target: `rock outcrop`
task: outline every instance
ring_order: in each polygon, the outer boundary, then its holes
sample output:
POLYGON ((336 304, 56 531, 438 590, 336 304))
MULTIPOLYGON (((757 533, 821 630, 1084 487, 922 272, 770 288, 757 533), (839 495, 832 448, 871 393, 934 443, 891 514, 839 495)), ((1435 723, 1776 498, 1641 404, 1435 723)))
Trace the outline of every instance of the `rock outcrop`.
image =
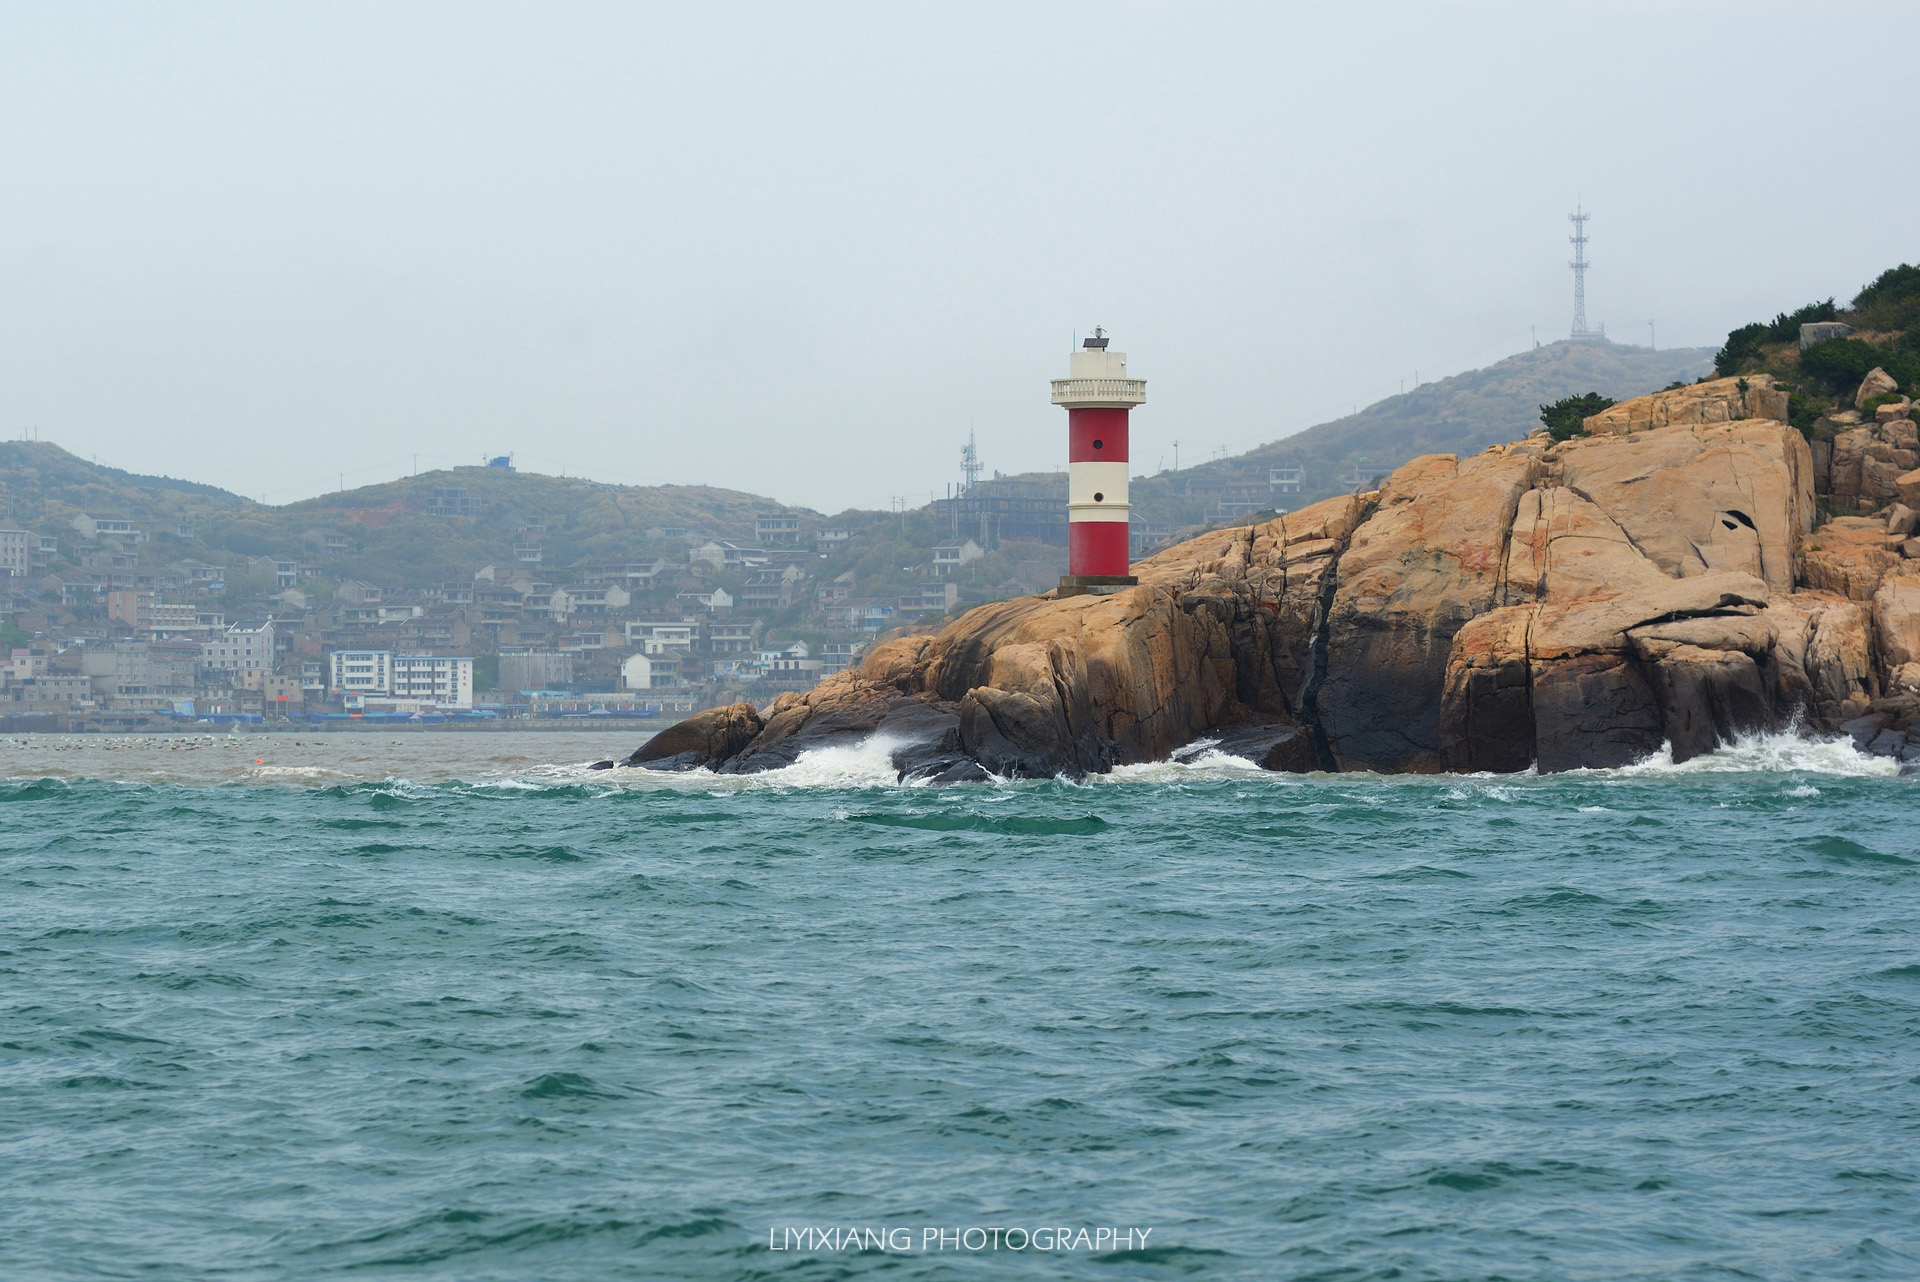
MULTIPOLYGON (((1677 760, 1701 754, 1745 731, 1797 725, 1920 757, 1920 563, 1904 556, 1920 518, 1908 507, 1816 525, 1816 465, 1806 437, 1785 423, 1786 395, 1761 378, 1703 383, 1623 403, 1588 421, 1589 434, 1556 445, 1542 434, 1468 458, 1428 455, 1399 467, 1377 491, 1331 499, 1260 525, 1209 533, 1137 564, 1139 585, 1110 596, 1026 597, 976 608, 938 634, 884 641, 860 665, 756 712, 742 705, 705 713, 655 738, 626 764, 746 772, 786 765, 811 748, 879 735, 903 778, 955 781, 996 776, 1082 775, 1220 746, 1274 769, 1408 772, 1550 770, 1622 765, 1669 745, 1677 760)), ((1847 470, 1885 463, 1888 501, 1899 495, 1913 423, 1898 418, 1850 428, 1867 436, 1828 455, 1833 502, 1847 470)))

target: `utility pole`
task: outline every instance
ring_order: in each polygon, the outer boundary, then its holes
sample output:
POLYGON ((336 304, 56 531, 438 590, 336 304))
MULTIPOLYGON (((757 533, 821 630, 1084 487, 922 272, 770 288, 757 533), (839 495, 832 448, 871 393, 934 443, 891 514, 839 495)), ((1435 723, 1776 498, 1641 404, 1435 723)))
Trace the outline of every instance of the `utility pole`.
POLYGON ((1657 351, 1657 346, 1655 324, 1654 320, 1650 319, 1648 322, 1650 338, 1650 350, 1657 351))
POLYGON ((1172 446, 1174 454, 1174 472, 1176 473, 1180 470, 1178 461, 1179 441, 1176 439, 1172 441, 1172 446))

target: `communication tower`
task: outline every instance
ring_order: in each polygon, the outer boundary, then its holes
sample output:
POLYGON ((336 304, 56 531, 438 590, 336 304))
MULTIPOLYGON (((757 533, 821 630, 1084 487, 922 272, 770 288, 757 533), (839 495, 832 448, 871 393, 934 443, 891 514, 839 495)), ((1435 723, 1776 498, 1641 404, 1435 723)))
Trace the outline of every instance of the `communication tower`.
POLYGON ((962 493, 971 492, 977 482, 982 468, 977 451, 974 431, 970 428, 968 441, 961 452, 961 467, 965 483, 962 493))
POLYGON ((1574 313, 1570 338, 1577 340, 1595 337, 1596 333, 1587 328, 1584 291, 1584 274, 1589 264, 1585 256, 1585 247, 1589 240, 1585 232, 1585 224, 1591 216, 1577 205, 1576 211, 1568 216, 1575 229, 1574 235, 1569 238, 1575 249, 1575 256, 1569 265, 1574 273, 1574 313))

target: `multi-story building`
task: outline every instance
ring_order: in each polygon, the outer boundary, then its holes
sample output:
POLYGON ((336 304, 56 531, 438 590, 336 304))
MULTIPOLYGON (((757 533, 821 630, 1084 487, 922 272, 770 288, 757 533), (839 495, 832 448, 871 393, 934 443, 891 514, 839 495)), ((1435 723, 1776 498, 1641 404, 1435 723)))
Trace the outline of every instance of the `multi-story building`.
POLYGON ((958 585, 950 580, 923 582, 918 593, 902 597, 900 604, 901 614, 944 614, 950 612, 958 603, 958 585))
POLYGON ((649 655, 658 655, 670 653, 684 657, 692 652, 699 624, 686 620, 659 621, 629 620, 625 626, 627 644, 649 655))
POLYGON ((397 703, 410 703, 442 709, 471 709, 473 705, 473 658, 463 656, 402 655, 392 657, 392 696, 397 703))
POLYGON ((985 556, 984 550, 971 538, 962 541, 942 544, 935 547, 932 554, 932 566, 936 574, 951 574, 966 564, 985 556))
POLYGON ((482 508, 480 501, 473 499, 465 487, 434 487, 427 510, 428 514, 434 516, 473 517, 478 516, 482 508))
POLYGON ((675 594, 674 605, 683 610, 715 613, 731 610, 734 605, 734 597, 720 586, 704 591, 686 591, 675 594))
POLYGON ((682 684, 678 659, 636 654, 626 657, 621 666, 621 689, 629 691, 675 688, 682 684))
POLYGON ((153 625, 154 592, 136 589, 110 590, 107 595, 107 612, 110 620, 137 631, 152 631, 153 625))
MULTIPOLYGON (((351 706, 392 705, 401 709, 470 709, 473 705, 473 659, 468 657, 396 654, 385 650, 337 650, 331 656, 331 690, 351 706)), ((296 684, 303 693, 306 687, 304 678, 296 684)), ((286 678, 291 693, 295 679, 286 678)))
POLYGON ((823 644, 821 659, 822 665, 821 676, 832 675, 854 665, 861 653, 865 650, 867 643, 859 641, 828 641, 823 644))
POLYGON ((499 654, 499 687, 504 692, 521 692, 567 688, 572 685, 574 677, 574 654, 535 650, 508 650, 499 654))
POLYGON ((150 537, 144 532, 136 529, 129 520, 116 518, 103 518, 81 513, 72 518, 70 525, 81 538, 90 540, 102 538, 113 538, 128 543, 147 543, 150 537))
POLYGON ((792 603, 793 595, 792 582, 785 575, 768 571, 748 575, 742 583, 738 602, 743 609, 773 609, 784 608, 792 603))
POLYGON ((387 651, 363 650, 334 650, 329 657, 330 671, 329 692, 338 695, 390 695, 392 691, 392 653, 387 651))
MULTIPOLYGON (((713 622, 706 626, 706 648, 712 654, 739 654, 754 651, 757 647, 761 626, 758 620, 749 619, 738 621, 713 622)), ((634 635, 630 626, 628 636, 634 635)))
POLYGON ((9 524, 0 524, 0 577, 11 576, 24 579, 31 568, 38 538, 34 533, 23 528, 9 524))
POLYGON ((271 669, 275 654, 274 624, 271 617, 261 619, 247 619, 235 621, 224 632, 211 637, 201 644, 201 667, 203 671, 239 672, 248 669, 271 669))
POLYGON ((631 595, 624 587, 610 584, 573 586, 556 589, 550 599, 553 615, 556 620, 566 620, 581 616, 603 618, 614 612, 625 609, 631 603, 631 595))
POLYGON ((223 612, 206 610, 192 603, 172 603, 155 601, 148 606, 149 626, 155 637, 165 635, 202 635, 224 631, 226 624, 223 612))
POLYGON ((759 513, 756 517, 756 540, 762 544, 792 544, 798 542, 800 534, 800 521, 799 516, 784 512, 759 513))

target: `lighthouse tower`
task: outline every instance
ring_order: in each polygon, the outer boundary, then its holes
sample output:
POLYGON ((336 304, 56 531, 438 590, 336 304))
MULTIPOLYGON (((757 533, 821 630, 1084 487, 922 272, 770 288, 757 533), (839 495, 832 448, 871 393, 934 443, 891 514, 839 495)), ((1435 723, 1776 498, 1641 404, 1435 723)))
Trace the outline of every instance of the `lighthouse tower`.
POLYGON ((1125 353, 1109 350, 1107 334, 1097 327, 1080 351, 1071 354, 1069 377, 1052 381, 1052 402, 1068 410, 1069 442, 1069 574, 1060 579, 1059 595, 1108 594, 1138 582, 1129 572, 1129 409, 1145 402, 1145 380, 1127 378, 1125 353))

